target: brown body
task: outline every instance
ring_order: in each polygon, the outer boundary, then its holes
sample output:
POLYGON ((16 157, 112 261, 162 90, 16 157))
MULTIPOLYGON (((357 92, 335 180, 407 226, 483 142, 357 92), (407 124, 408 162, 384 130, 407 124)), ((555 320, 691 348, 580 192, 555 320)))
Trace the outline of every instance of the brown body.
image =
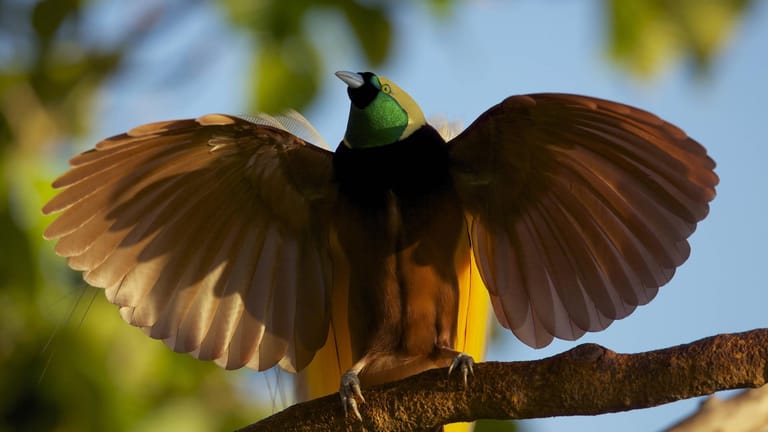
MULTIPOLYGON (((454 199, 446 199, 446 193, 418 202, 403 200, 393 193, 387 195, 384 208, 352 211, 352 204, 337 221, 339 228, 337 235, 349 265, 349 288, 348 321, 351 334, 351 346, 354 363, 367 355, 369 364, 361 375, 364 383, 388 381, 392 376, 375 378, 375 372, 397 367, 397 371, 390 371, 401 377, 413 374, 402 369, 404 364, 438 359, 441 347, 451 347, 455 338, 458 303, 458 284, 453 254, 463 230, 463 216, 454 199), (435 207, 443 211, 435 214, 435 207), (439 213, 439 218, 429 217, 439 213)), ((431 366, 412 364, 413 368, 422 370, 431 366)))
MULTIPOLYGON (((379 149, 352 150, 340 147, 335 158, 335 170, 341 193, 334 219, 334 235, 340 254, 334 257, 334 290, 348 291, 347 316, 353 364, 362 361, 365 365, 359 376, 364 384, 383 382, 402 377, 436 366, 445 366, 454 354, 459 299, 456 254, 459 242, 467 236, 464 214, 449 175, 446 144, 431 127, 425 127, 400 145, 379 149)), ((465 249, 465 260, 469 260, 469 250, 465 249)))

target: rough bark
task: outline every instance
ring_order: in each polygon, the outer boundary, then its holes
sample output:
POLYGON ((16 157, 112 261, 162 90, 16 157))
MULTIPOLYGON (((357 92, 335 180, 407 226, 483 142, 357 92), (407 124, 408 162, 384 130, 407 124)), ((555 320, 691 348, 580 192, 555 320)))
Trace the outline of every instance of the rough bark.
POLYGON ((646 408, 729 389, 760 387, 768 376, 768 329, 758 329, 742 333, 717 335, 687 344, 654 351, 634 354, 619 354, 595 344, 584 344, 553 357, 527 362, 487 362, 476 365, 474 377, 470 376, 468 387, 464 389, 458 376, 447 377, 447 369, 431 370, 395 383, 364 389, 365 403, 360 406, 363 422, 344 417, 338 395, 332 395, 290 407, 283 411, 246 427, 240 431, 336 431, 340 430, 397 431, 432 431, 438 425, 459 421, 469 421, 486 418, 499 419, 524 419, 557 416, 592 415, 646 408))

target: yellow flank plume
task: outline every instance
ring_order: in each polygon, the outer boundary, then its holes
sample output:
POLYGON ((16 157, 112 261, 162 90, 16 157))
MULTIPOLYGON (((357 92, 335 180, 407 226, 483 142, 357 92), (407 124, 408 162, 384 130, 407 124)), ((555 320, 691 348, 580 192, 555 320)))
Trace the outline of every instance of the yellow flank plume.
MULTIPOLYGON (((456 266, 459 285, 459 311, 457 323, 457 331, 454 349, 470 355, 478 362, 484 360, 488 335, 490 304, 489 294, 482 280, 472 251, 468 242, 462 243, 456 252, 456 266)), ((459 432, 470 431, 474 428, 472 423, 457 423, 444 426, 445 432, 459 432)), ((469 385, 473 385, 470 377, 469 385)))
POLYGON ((470 355, 478 362, 483 361, 487 342, 490 306, 490 300, 488 291, 483 282, 473 254, 468 244, 464 247, 457 250, 456 258, 457 266, 457 274, 459 282, 459 313, 457 323, 457 331, 454 349, 470 355))

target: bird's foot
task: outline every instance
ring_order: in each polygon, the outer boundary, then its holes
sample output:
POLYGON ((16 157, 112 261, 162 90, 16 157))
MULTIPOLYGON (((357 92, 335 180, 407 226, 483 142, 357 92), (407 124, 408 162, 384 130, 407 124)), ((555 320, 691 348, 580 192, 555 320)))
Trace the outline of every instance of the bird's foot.
POLYGON ((361 404, 366 402, 363 396, 362 397, 360 382, 357 372, 351 369, 342 375, 339 393, 340 395, 345 416, 346 417, 351 410, 358 420, 362 421, 362 417, 359 412, 357 399, 359 399, 361 404))
POLYGON ((449 376, 454 370, 458 370, 462 373, 463 382, 465 389, 467 386, 467 379, 469 374, 474 375, 474 359, 470 355, 463 353, 458 353, 453 359, 450 366, 448 370, 449 376))

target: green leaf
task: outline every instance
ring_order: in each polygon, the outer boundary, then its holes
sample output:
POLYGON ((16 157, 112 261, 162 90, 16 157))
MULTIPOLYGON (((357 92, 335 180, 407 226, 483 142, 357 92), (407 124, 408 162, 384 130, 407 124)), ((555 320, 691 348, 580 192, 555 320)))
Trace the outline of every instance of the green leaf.
POLYGON ((262 46, 255 63, 255 83, 254 88, 255 112, 279 113, 289 108, 300 110, 308 105, 318 90, 321 65, 319 56, 315 48, 302 34, 281 42, 268 43, 262 46))
POLYGON ((344 4, 344 13, 352 28, 362 48, 368 62, 373 66, 379 66, 389 57, 392 43, 392 34, 390 21, 387 13, 383 6, 375 5, 369 6, 355 2, 349 2, 344 4))

